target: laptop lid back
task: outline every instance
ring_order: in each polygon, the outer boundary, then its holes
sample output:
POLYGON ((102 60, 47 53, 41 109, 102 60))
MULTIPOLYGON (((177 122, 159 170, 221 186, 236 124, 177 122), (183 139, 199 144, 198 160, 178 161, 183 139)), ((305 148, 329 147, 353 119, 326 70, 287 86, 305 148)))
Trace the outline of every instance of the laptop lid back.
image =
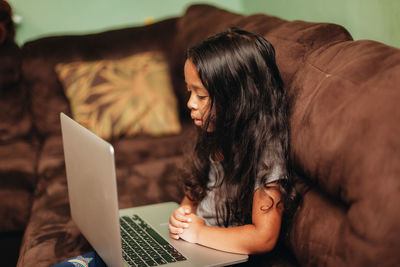
POLYGON ((77 225, 84 236, 107 264, 113 266, 123 266, 118 206, 116 178, 114 162, 114 151, 111 145, 97 136, 62 113, 60 114, 68 189, 69 199, 72 219, 77 225))

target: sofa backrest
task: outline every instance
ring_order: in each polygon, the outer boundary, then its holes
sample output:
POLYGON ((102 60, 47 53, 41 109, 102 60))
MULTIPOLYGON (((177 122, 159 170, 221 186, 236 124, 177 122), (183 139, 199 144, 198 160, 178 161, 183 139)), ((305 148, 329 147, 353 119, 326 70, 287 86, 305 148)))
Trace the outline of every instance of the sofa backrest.
POLYGON ((185 51, 190 47, 200 42, 213 35, 226 30, 230 27, 236 27, 262 35, 273 44, 276 51, 277 63, 286 86, 289 87, 294 74, 298 71, 303 63, 305 57, 314 50, 328 43, 352 40, 351 36, 346 29, 339 25, 324 23, 312 23, 301 21, 286 21, 277 17, 261 14, 257 14, 246 16, 241 15, 207 5, 193 5, 188 8, 186 12, 177 22, 177 45, 181 48, 173 50, 178 53, 174 60, 179 60, 181 65, 183 65, 185 51))
POLYGON ((295 216, 290 232, 290 245, 300 264, 307 266, 364 266, 368 265, 393 266, 400 261, 397 250, 400 245, 399 237, 400 213, 396 206, 400 201, 399 161, 400 145, 400 110, 397 106, 400 100, 400 50, 372 41, 353 41, 347 30, 338 25, 326 23, 312 23, 301 21, 287 21, 266 15, 243 16, 205 5, 193 5, 178 21, 177 37, 182 48, 178 50, 183 61, 183 51, 208 37, 233 26, 261 34, 275 46, 278 65, 292 102, 290 122, 291 126, 291 152, 296 172, 304 182, 313 184, 306 194, 295 216))
POLYGON ((43 38, 26 43, 22 48, 23 62, 22 68, 23 74, 23 79, 26 87, 30 92, 31 106, 33 117, 33 121, 37 131, 44 136, 54 134, 60 134, 59 112, 63 112, 70 115, 70 107, 61 84, 58 79, 55 70, 55 66, 59 63, 66 63, 76 61, 91 61, 103 59, 120 59, 137 53, 149 51, 161 51, 167 57, 167 61, 171 57, 172 41, 175 34, 175 25, 176 19, 168 19, 155 24, 139 27, 126 28, 88 35, 60 36, 43 38))

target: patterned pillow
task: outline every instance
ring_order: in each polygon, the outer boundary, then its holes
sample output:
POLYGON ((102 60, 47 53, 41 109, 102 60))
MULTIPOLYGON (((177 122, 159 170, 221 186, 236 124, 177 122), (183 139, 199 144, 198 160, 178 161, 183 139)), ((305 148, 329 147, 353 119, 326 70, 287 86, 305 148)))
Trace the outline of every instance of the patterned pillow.
POLYGON ((181 129, 177 106, 177 100, 174 94, 169 76, 168 66, 161 52, 147 52, 138 54, 119 60, 103 60, 88 62, 60 63, 55 68, 59 79, 64 87, 64 91, 69 101, 73 118, 102 138, 108 140, 122 136, 132 136, 140 133, 158 136, 165 134, 177 134, 181 129))

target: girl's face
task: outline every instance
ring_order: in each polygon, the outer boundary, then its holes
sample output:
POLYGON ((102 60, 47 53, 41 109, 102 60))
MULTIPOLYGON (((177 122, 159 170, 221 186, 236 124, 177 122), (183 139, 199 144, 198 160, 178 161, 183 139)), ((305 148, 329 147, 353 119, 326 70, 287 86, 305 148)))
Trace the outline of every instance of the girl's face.
MULTIPOLYGON (((190 93, 190 97, 187 103, 187 107, 191 110, 191 117, 194 121, 195 125, 203 127, 205 122, 210 114, 210 110, 211 100, 209 94, 207 90, 202 83, 199 76, 197 69, 193 63, 189 58, 185 63, 184 72, 187 89, 190 93)), ((207 131, 214 131, 211 120, 208 126, 207 131)))

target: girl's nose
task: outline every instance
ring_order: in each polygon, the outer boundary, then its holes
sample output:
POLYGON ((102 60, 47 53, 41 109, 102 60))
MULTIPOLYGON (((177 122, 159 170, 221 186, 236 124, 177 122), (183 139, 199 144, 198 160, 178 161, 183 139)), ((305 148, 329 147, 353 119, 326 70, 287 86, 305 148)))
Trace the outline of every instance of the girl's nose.
POLYGON ((187 103, 187 107, 191 110, 196 109, 198 109, 198 105, 195 101, 193 94, 192 93, 187 103))

